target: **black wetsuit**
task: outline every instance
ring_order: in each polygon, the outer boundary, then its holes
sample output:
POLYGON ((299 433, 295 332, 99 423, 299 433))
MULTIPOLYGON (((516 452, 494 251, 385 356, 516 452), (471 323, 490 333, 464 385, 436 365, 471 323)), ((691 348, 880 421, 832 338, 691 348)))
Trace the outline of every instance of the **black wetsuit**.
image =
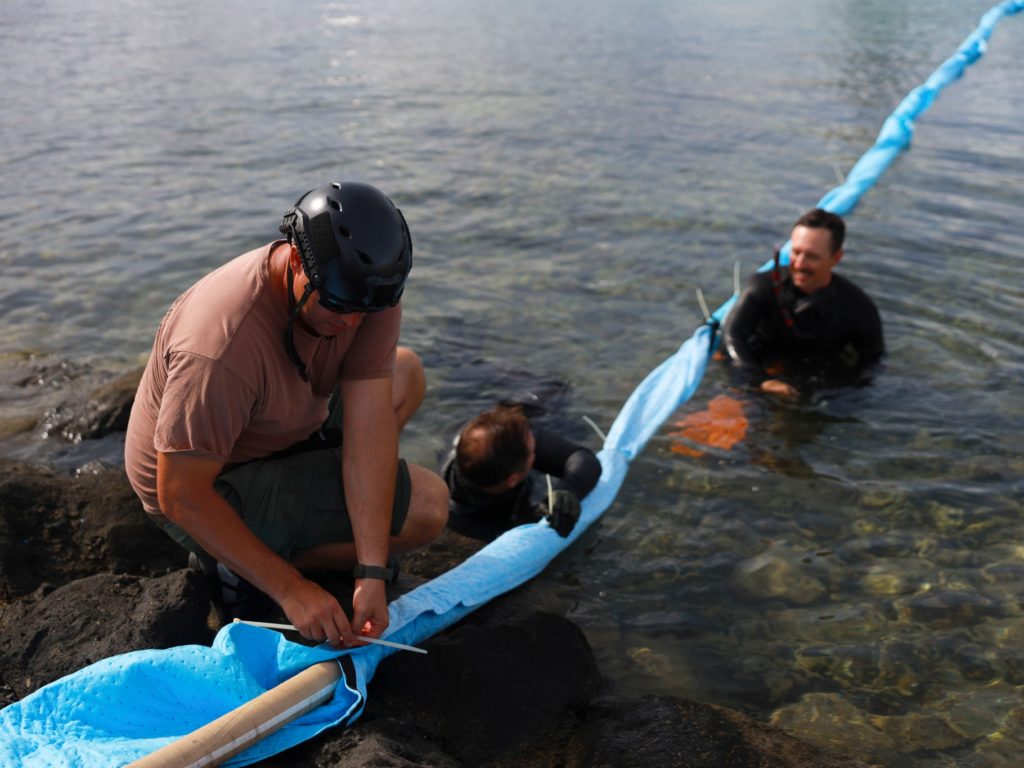
POLYGON ((542 503, 538 503, 546 494, 546 483, 537 474, 544 473, 553 476, 553 490, 570 490, 580 501, 594 488, 601 474, 601 465, 593 452, 554 433, 537 427, 530 427, 535 439, 535 456, 533 470, 523 482, 499 495, 485 493, 463 480, 456 466, 454 449, 441 469, 450 493, 448 526, 460 534, 482 540, 491 540, 510 528, 539 520, 543 513, 542 503))
POLYGON ((884 340, 881 320, 877 308, 868 295, 851 281, 834 273, 828 286, 812 294, 805 294, 793 285, 787 268, 778 272, 778 286, 773 285, 773 270, 756 273, 730 314, 723 329, 723 341, 729 356, 756 385, 769 377, 809 384, 846 384, 856 382, 884 353, 884 340), (779 364, 783 367, 783 374, 771 376, 766 369, 779 364))

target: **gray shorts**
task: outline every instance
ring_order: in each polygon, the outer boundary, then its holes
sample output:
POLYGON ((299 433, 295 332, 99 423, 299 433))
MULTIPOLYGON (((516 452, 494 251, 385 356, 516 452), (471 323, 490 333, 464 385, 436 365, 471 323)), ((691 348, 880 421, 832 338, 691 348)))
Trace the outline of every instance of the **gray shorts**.
MULTIPOLYGON (((341 449, 327 447, 276 456, 250 462, 228 469, 215 480, 214 487, 231 505, 257 537, 277 554, 290 561, 300 551, 322 544, 353 541, 353 533, 345 502, 341 471, 341 449)), ((406 461, 399 459, 390 529, 393 536, 400 532, 407 517, 411 495, 411 482, 406 461)), ((192 551, 201 552, 202 548, 174 523, 165 523, 164 528, 179 544, 192 551)))

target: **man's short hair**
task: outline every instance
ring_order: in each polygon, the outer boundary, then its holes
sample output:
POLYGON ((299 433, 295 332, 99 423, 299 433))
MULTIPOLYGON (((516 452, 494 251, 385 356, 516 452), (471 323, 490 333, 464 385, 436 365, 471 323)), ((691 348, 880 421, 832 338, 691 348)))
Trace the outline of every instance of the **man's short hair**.
POLYGON ((815 208, 802 215, 792 227, 802 226, 810 228, 825 228, 831 233, 832 253, 836 253, 842 247, 845 236, 845 224, 841 216, 819 208, 815 208))
POLYGON ((517 406, 498 406, 478 415, 469 421, 461 431, 456 449, 456 465, 459 472, 466 481, 480 488, 490 488, 502 482, 514 473, 526 470, 529 457, 529 424, 521 408, 517 406))

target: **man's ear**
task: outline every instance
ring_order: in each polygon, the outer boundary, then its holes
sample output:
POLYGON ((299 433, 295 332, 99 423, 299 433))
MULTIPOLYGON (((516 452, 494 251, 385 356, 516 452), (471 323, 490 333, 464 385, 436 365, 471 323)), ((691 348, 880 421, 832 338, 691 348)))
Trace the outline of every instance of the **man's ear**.
POLYGON ((508 489, 512 489, 521 483, 527 476, 529 472, 527 469, 526 471, 514 472, 507 477, 505 483, 508 489))
POLYGON ((833 255, 833 266, 837 265, 843 257, 844 253, 843 248, 839 248, 833 255))
POLYGON ((301 258, 297 246, 293 243, 289 243, 290 252, 289 253, 289 262, 294 272, 301 272, 302 267, 301 264, 301 258))

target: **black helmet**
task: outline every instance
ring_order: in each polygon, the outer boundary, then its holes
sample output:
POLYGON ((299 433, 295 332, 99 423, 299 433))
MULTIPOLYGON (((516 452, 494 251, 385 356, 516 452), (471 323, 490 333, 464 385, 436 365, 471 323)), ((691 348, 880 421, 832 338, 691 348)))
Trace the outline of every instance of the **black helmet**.
POLYGON ((399 209, 381 191, 366 183, 333 183, 313 189, 301 196, 292 209, 285 214, 280 228, 298 248, 304 271, 313 289, 319 290, 320 304, 335 311, 374 312, 394 306, 399 302, 412 261, 412 241, 407 225, 399 209))

